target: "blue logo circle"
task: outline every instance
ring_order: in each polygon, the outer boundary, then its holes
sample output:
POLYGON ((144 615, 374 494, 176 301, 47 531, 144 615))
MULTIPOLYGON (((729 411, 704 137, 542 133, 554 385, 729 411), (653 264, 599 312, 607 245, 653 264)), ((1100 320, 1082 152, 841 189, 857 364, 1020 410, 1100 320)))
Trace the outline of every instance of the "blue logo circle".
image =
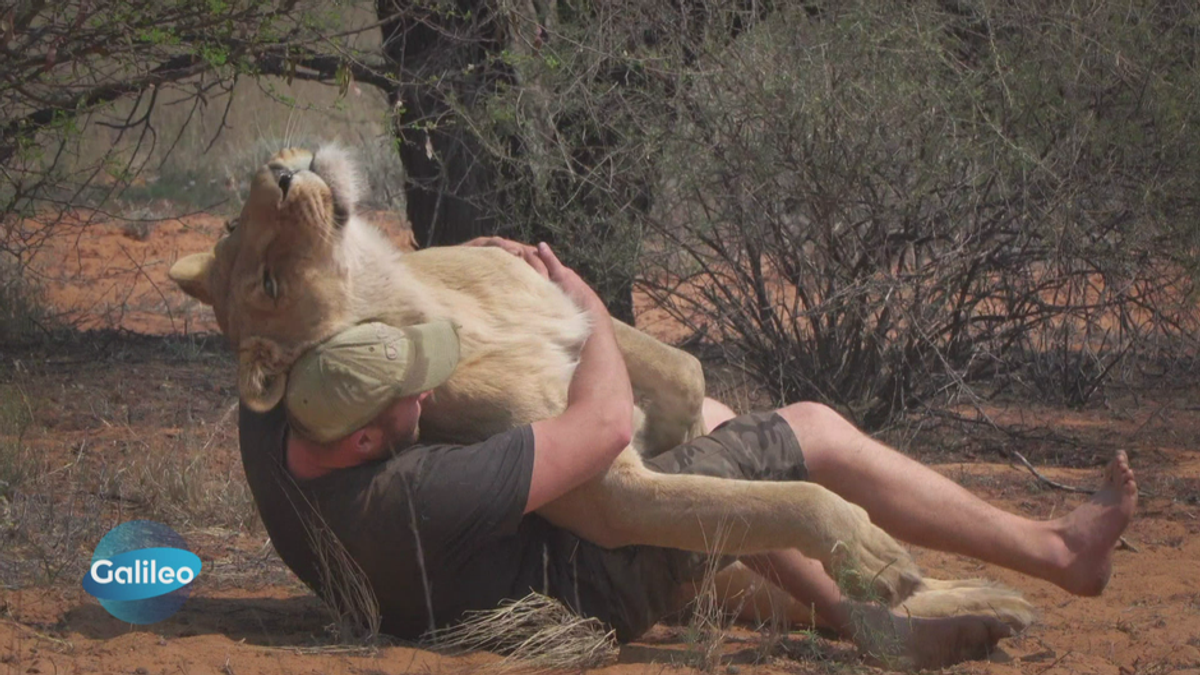
POLYGON ((168 526, 154 521, 137 520, 120 524, 108 532, 97 545, 91 563, 82 583, 85 590, 98 599, 101 605, 113 616, 126 622, 143 625, 162 621, 177 612, 190 594, 191 583, 201 571, 201 560, 188 549, 185 540, 168 526))

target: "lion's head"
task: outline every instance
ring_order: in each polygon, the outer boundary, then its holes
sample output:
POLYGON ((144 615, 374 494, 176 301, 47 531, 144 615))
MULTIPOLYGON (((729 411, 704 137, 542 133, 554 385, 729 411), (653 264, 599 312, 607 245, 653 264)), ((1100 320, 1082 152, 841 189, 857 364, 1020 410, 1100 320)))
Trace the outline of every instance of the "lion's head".
POLYGON ((255 173, 248 198, 240 214, 212 251, 181 258, 168 274, 185 292, 213 308, 219 325, 239 354, 239 393, 248 406, 262 412, 275 406, 284 394, 287 370, 303 351, 352 323, 351 280, 340 240, 358 199, 358 182, 353 164, 342 149, 330 145, 313 153, 299 148, 281 151, 255 173))

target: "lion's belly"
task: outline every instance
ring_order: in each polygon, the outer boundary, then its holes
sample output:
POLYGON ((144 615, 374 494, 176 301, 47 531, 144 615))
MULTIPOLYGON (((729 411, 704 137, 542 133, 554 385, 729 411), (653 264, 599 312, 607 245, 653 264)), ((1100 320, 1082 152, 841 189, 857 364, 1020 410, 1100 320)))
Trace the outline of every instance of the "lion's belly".
POLYGON ((459 325, 461 359, 453 376, 424 403, 421 423, 423 437, 456 442, 474 442, 519 425, 555 416, 565 409, 567 388, 583 343, 589 331, 588 319, 558 287, 538 275, 522 261, 497 249, 447 247, 402 256, 404 277, 396 277, 392 283, 371 285, 376 297, 363 305, 373 308, 376 317, 394 325, 407 325, 435 319, 449 320, 459 325))
POLYGON ((568 386, 576 364, 579 346, 568 341, 570 334, 565 331, 538 332, 522 328, 506 327, 504 334, 493 330, 477 332, 466 324, 459 328, 463 354, 453 376, 435 391, 422 410, 422 436, 457 442, 475 442, 510 428, 559 415, 566 407, 568 386))

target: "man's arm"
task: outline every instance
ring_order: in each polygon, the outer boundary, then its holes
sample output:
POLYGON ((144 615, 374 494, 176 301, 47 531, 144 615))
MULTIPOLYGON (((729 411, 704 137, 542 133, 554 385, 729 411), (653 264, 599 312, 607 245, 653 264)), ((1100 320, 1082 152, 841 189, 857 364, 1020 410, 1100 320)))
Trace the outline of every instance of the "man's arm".
POLYGON ((544 269, 549 279, 559 285, 590 317, 592 332, 581 352, 579 361, 568 389, 568 408, 557 417, 536 422, 532 426, 535 444, 532 477, 525 513, 536 510, 605 471, 620 452, 627 447, 632 436, 633 395, 625 364, 617 345, 610 317, 602 301, 574 271, 564 266, 544 243, 535 250, 531 248, 522 256, 540 272, 544 269))

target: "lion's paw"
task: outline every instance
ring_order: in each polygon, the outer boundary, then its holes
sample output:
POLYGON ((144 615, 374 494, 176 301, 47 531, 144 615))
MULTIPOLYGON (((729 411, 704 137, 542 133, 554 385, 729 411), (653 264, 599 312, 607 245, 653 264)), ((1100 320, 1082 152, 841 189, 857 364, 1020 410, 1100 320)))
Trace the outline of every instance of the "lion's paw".
POLYGON ((876 601, 891 607, 907 599, 921 584, 922 574, 906 549, 888 534, 872 523, 863 509, 847 502, 846 506, 853 512, 848 531, 837 533, 838 540, 832 547, 830 560, 824 565, 845 594, 853 599, 876 601))

